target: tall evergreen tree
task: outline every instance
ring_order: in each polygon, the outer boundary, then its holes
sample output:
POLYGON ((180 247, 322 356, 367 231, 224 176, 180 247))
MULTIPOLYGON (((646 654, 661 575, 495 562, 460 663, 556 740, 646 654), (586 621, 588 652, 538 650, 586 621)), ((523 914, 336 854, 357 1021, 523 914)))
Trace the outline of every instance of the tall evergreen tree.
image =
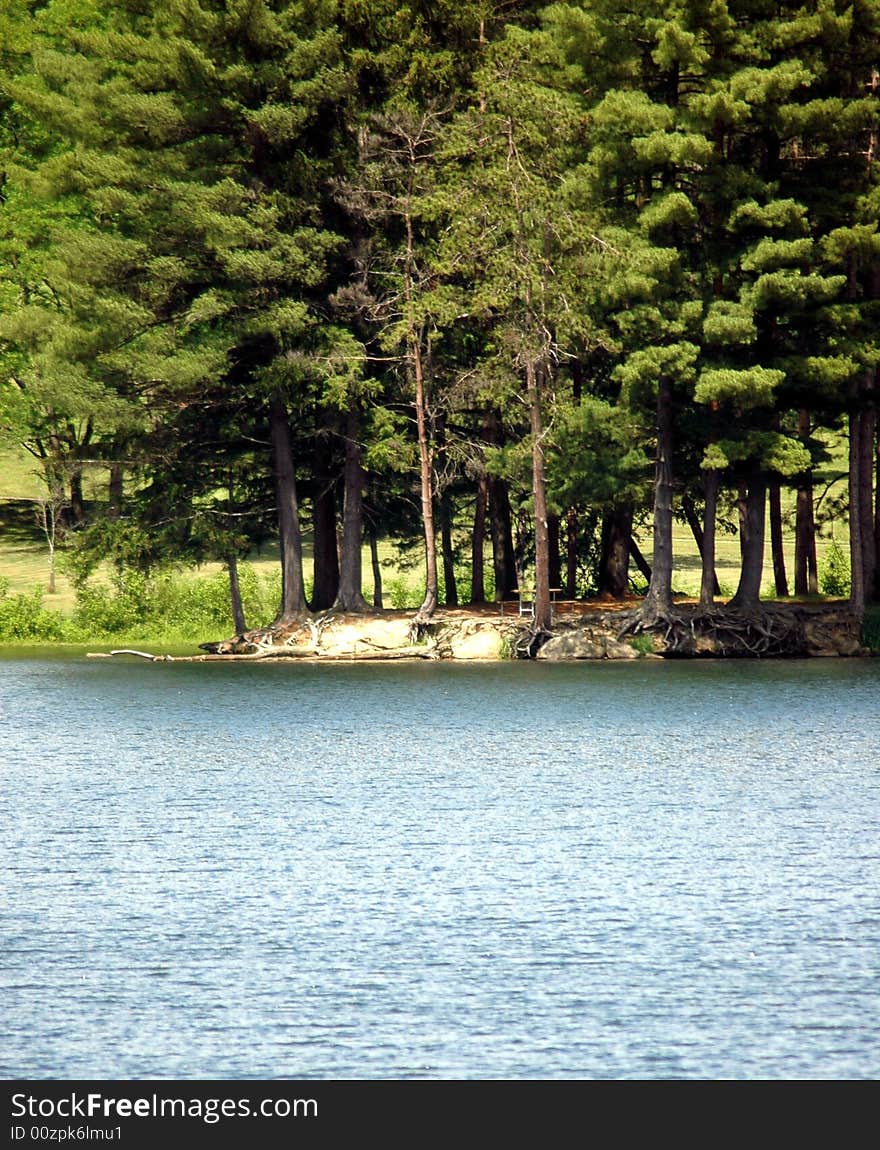
POLYGON ((278 622, 287 622, 305 609, 296 489, 291 452, 289 409, 301 381, 297 353, 326 351, 326 335, 313 321, 312 299, 338 240, 322 226, 318 190, 332 144, 337 102, 347 85, 329 7, 261 1, 245 5, 163 1, 155 5, 121 4, 108 13, 105 28, 69 29, 63 51, 50 45, 35 57, 35 75, 16 86, 15 95, 74 148, 39 170, 57 189, 72 189, 87 207, 88 228, 69 232, 59 243, 80 258, 67 260, 71 291, 86 285, 95 294, 90 306, 105 308, 116 320, 110 340, 106 321, 93 358, 152 404, 188 402, 223 378, 242 403, 260 403, 270 429, 278 494, 283 590, 278 622))
POLYGON ((534 627, 537 633, 551 631, 550 556, 545 451, 545 419, 558 362, 557 313, 566 307, 566 295, 574 290, 566 258, 586 241, 586 234, 561 195, 562 179, 573 159, 573 146, 578 120, 578 102, 552 85, 561 62, 554 43, 547 35, 510 28, 506 38, 487 49, 485 62, 475 75, 476 103, 458 118, 447 137, 445 155, 450 166, 445 195, 449 226, 445 239, 445 265, 450 281, 466 284, 467 310, 483 317, 491 328, 491 354, 507 379, 507 392, 512 398, 516 391, 528 414, 535 566, 534 627))

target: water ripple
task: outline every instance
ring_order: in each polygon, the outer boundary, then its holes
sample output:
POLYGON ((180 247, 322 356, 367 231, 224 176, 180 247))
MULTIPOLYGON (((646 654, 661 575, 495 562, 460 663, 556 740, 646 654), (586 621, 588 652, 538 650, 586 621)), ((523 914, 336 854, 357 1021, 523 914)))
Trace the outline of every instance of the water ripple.
POLYGON ((0 909, 5 1029, 0 1074, 25 1078, 444 1077, 877 1077, 880 1071, 876 994, 880 948, 880 734, 878 661, 463 667, 329 667, 108 664, 33 660, 0 662, 0 832, 8 893, 0 909))

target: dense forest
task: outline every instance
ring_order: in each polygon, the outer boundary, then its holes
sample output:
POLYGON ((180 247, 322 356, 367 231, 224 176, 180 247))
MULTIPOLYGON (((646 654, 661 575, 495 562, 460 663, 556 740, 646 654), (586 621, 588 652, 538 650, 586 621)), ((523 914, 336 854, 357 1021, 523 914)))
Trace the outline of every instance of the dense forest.
POLYGON ((237 628, 246 626, 237 595, 237 562, 266 539, 278 538, 282 571, 278 626, 314 610, 364 611, 362 553, 387 537, 419 544, 424 564, 423 620, 468 585, 470 602, 500 599, 534 579, 536 629, 550 630, 550 589, 623 597, 632 563, 649 583, 639 618, 648 627, 672 611, 673 520, 687 522, 702 553, 701 604, 715 602, 715 531, 737 528, 743 563, 731 610, 757 611, 768 534, 779 597, 817 592, 814 476, 832 430, 849 442, 848 514, 853 608, 880 599, 880 446, 877 413, 880 348, 880 0, 598 0, 551 4, 485 0, 4 0, 0 28, 0 434, 34 454, 81 573, 105 561, 144 571, 171 559, 226 563, 237 628), (791 586, 781 552, 781 506, 794 505, 796 547, 791 586), (83 470, 100 466, 108 487, 99 511, 83 497, 83 470), (454 553, 452 528, 467 523, 473 554, 454 553), (653 552, 638 551, 633 524, 652 527, 653 552), (313 571, 305 583, 303 533, 313 540, 313 571))

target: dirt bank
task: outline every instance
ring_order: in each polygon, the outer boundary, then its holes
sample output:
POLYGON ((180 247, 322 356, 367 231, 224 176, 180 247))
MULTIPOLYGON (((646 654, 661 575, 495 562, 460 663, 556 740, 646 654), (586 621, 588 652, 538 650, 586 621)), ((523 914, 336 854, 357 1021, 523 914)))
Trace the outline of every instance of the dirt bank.
POLYGON ((585 659, 633 659, 643 657, 798 657, 854 656, 868 653, 860 644, 858 619, 845 603, 765 603, 759 613, 746 616, 729 612, 723 606, 707 611, 692 602, 678 602, 670 615, 648 632, 638 629, 636 613, 637 600, 618 602, 562 603, 555 606, 552 635, 533 636, 530 618, 520 615, 515 605, 501 611, 498 605, 441 609, 429 623, 416 626, 415 611, 385 611, 362 615, 324 614, 307 618, 283 629, 261 629, 202 647, 208 654, 193 658, 292 658, 348 661, 411 658, 477 661, 534 657, 549 661, 585 659))

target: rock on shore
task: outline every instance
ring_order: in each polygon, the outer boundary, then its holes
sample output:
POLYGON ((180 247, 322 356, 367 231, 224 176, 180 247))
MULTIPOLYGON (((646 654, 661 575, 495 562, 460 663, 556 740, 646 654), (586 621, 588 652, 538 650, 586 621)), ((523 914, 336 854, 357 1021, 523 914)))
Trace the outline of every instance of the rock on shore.
POLYGON ((846 604, 765 603, 759 612, 749 615, 732 614, 723 606, 707 610, 691 603, 677 603, 671 613, 649 630, 640 630, 633 605, 577 604, 556 613, 553 634, 535 643, 530 635, 529 620, 502 613, 495 607, 440 610, 429 622, 414 629, 414 611, 384 611, 361 616, 325 614, 304 619, 284 629, 252 631, 220 643, 204 645, 215 655, 353 660, 414 658, 483 661, 532 656, 545 661, 594 660, 630 660, 642 657, 757 657, 852 656, 866 653, 860 642, 859 621, 846 604))

